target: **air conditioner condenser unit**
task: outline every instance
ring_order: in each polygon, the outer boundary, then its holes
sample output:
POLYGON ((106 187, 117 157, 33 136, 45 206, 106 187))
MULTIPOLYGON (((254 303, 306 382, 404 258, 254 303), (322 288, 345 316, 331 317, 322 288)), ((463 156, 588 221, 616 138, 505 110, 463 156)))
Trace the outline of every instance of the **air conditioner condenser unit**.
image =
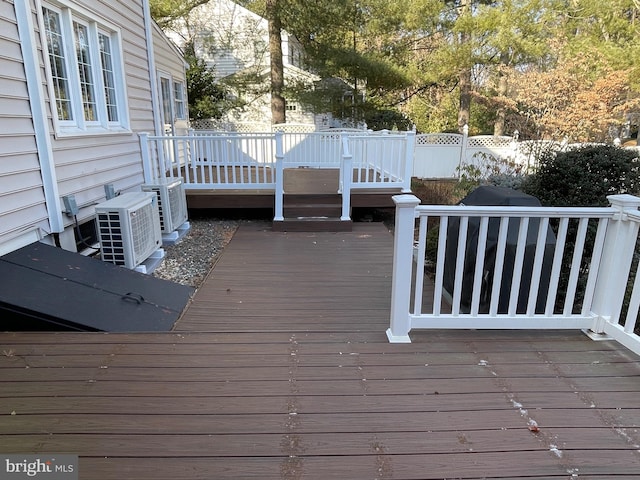
POLYGON ((142 190, 146 192, 154 192, 157 196, 159 214, 160 218, 161 231, 164 235, 173 232, 186 222, 188 217, 185 193, 181 179, 175 179, 171 180, 167 180, 152 184, 146 184, 142 185, 142 190))
POLYGON ((133 193, 125 193, 96 206, 96 220, 101 250, 101 256, 103 261, 133 269, 142 263, 162 245, 162 238, 157 200, 157 195, 152 192, 137 192, 133 193))

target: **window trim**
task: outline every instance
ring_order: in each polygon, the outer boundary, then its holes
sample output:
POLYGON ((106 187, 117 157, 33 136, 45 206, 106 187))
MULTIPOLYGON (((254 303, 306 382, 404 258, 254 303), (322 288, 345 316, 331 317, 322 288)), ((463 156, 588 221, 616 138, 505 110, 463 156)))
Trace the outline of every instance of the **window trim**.
POLYGON ((124 58, 122 52, 122 36, 119 29, 100 18, 65 2, 41 2, 38 15, 43 58, 46 75, 48 98, 55 135, 59 137, 131 132, 126 90, 124 58), (67 84, 69 89, 71 120, 61 120, 58 115, 56 91, 54 87, 47 36, 44 21, 44 8, 59 15, 64 61, 67 77, 67 84), (96 120, 86 120, 83 109, 84 105, 81 87, 75 37, 75 24, 81 25, 87 29, 93 86, 96 120), (115 94, 117 121, 110 121, 105 89, 103 60, 100 45, 100 34, 109 39, 111 58, 111 72, 115 94))
POLYGON ((157 76, 159 98, 160 102, 160 111, 163 128, 164 133, 174 134, 175 124, 175 112, 174 95, 172 75, 171 74, 161 70, 157 70, 156 76, 157 76), (165 90, 162 83, 166 81, 167 87, 167 97, 165 97, 165 90))
POLYGON ((175 118, 178 120, 187 120, 187 113, 185 93, 186 88, 185 84, 181 81, 177 81, 173 80, 174 102, 174 106, 175 118))
POLYGON ((165 133, 175 134, 176 122, 185 122, 188 118, 188 109, 186 83, 181 79, 164 70, 157 69, 156 74, 158 86, 161 119, 163 123, 165 133), (176 92, 176 87, 179 87, 180 95, 179 101, 176 92), (162 84, 166 84, 168 97, 165 98, 165 89, 162 84), (166 118, 168 114, 170 118, 166 118))

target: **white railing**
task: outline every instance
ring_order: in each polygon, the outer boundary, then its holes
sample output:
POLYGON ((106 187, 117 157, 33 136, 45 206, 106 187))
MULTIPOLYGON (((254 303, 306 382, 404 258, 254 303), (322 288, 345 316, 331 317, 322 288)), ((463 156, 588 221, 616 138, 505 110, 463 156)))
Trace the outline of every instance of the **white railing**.
POLYGON ((273 135, 267 134, 240 135, 236 134, 219 135, 155 136, 140 134, 146 183, 150 183, 163 178, 182 178, 186 189, 275 189, 274 169, 276 160, 273 135))
POLYGON ((352 157, 352 164, 353 170, 352 185, 354 189, 383 188, 400 188, 404 192, 410 192, 413 164, 413 157, 415 137, 415 133, 410 131, 403 134, 384 133, 375 135, 357 136, 348 136, 349 151, 352 157))
POLYGON ((640 337, 633 333, 640 306, 640 278, 636 277, 628 308, 625 301, 640 223, 640 198, 627 195, 609 196, 611 207, 577 208, 457 206, 419 206, 419 200, 413 195, 394 196, 396 207, 391 324, 387 332, 390 342, 409 342, 411 329, 459 328, 466 329, 581 329, 610 336, 640 354, 640 337), (435 264, 432 289, 424 287, 432 281, 424 273, 431 259, 435 264), (625 311, 623 323, 618 322, 625 311))
MULTIPOLYGON (((287 130, 283 131, 277 130, 273 133, 257 133, 253 132, 233 133, 209 130, 194 130, 193 135, 201 137, 218 136, 238 136, 247 137, 258 136, 262 137, 266 135, 271 137, 275 144, 277 132, 281 134, 285 168, 307 167, 312 168, 340 168, 342 151, 341 152, 342 139, 345 133, 337 131, 314 132, 296 131, 287 130)), ((349 136, 360 135, 368 135, 368 131, 349 132, 349 136)), ((264 156, 271 156, 271 150, 265 151, 264 156)))
POLYGON ((283 132, 283 142, 284 164, 285 168, 309 167, 312 168, 340 168, 341 160, 341 133, 332 133, 316 132, 312 133, 298 132, 283 132))
POLYGON ((152 136, 140 133, 146 183, 165 178, 182 177, 185 189, 276 189, 276 152, 281 151, 282 169, 300 167, 341 169, 341 179, 344 171, 344 137, 351 142, 353 173, 351 183, 354 188, 399 189, 404 192, 409 192, 412 168, 414 133, 379 135, 371 132, 315 132, 233 133, 193 131, 189 136, 152 136))

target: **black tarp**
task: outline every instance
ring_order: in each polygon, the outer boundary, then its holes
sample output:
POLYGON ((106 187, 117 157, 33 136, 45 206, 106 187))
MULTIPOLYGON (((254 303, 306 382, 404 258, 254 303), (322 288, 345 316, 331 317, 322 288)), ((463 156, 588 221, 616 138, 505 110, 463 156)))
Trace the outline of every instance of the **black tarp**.
MULTIPOLYGON (((460 202, 461 205, 486 206, 541 206, 539 200, 532 196, 505 187, 489 186, 482 186, 475 189, 460 202)), ((466 253, 464 261, 461 296, 461 311, 468 312, 471 306, 474 274, 480 224, 480 217, 473 217, 469 219, 466 241, 466 253)), ((487 313, 489 309, 493 282, 500 222, 500 218, 490 218, 488 228, 480 301, 479 313, 487 313)), ((509 222, 498 306, 498 313, 507 313, 514 270, 517 242, 521 219, 512 217, 509 222)), ((540 220, 536 218, 530 218, 528 227, 520 287, 517 304, 516 313, 525 313, 527 307, 540 220)), ((447 233, 444 275, 444 288, 452 297, 455 278, 455 269, 460 223, 459 218, 450 218, 447 233)), ((547 230, 540 284, 536 301, 536 313, 543 313, 545 305, 555 246, 555 236, 551 228, 547 230)))

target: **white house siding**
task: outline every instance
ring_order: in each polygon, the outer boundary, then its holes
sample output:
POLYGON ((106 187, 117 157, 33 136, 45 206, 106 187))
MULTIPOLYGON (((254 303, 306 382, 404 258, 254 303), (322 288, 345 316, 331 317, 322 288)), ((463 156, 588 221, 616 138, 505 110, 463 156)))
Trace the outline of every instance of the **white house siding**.
MULTIPOLYGON (((197 51, 214 69, 217 78, 223 78, 248 69, 254 69, 258 72, 269 65, 268 21, 264 18, 230 0, 220 0, 209 2, 194 9, 189 18, 189 28, 179 28, 172 38, 178 43, 191 38, 195 39, 197 51)), ((299 42, 287 32, 283 30, 281 34, 282 40, 283 62, 285 66, 291 65, 297 67, 302 67, 303 52, 299 42)))
POLYGON ((0 61, 2 65, 0 73, 0 245, 27 235, 27 238, 35 238, 36 232, 48 233, 49 225, 44 193, 37 152, 34 127, 32 120, 25 73, 22 63, 22 55, 13 2, 2 1, 0 5, 0 61))
MULTIPOLYGON (((156 77, 149 66, 154 64, 147 42, 145 0, 24 0, 16 1, 0 1, 0 255, 29 241, 34 241, 50 233, 60 233, 59 240, 64 248, 75 249, 73 238, 74 219, 62 213, 64 196, 73 194, 81 210, 77 217, 79 222, 92 219, 95 213, 94 206, 105 199, 104 185, 112 183, 117 191, 137 191, 144 180, 138 132, 156 132, 156 124, 153 95, 156 77), (73 131, 61 129, 50 97, 49 60, 41 31, 43 2, 46 7, 65 9, 70 8, 75 18, 84 19, 118 32, 119 40, 114 58, 122 73, 124 88, 118 102, 126 120, 116 129, 89 132, 80 128, 73 131)), ((160 53, 159 63, 173 75, 184 80, 184 64, 178 51, 162 40, 158 30, 154 39, 160 53)))
POLYGON ((236 73, 245 69, 255 67, 260 70, 268 61, 268 25, 265 19, 230 0, 218 0, 202 5, 194 9, 189 17, 188 28, 178 28, 177 36, 179 40, 173 39, 179 44, 185 40, 194 39, 198 55, 205 59, 215 70, 216 77, 220 79, 236 73))
MULTIPOLYGON (((113 184, 116 191, 137 190, 143 182, 143 174, 138 132, 154 132, 154 127, 150 77, 145 33, 144 10, 141 0, 85 0, 76 2, 80 8, 120 30, 122 56, 124 64, 126 92, 130 131, 122 133, 103 133, 67 136, 56 135, 52 118, 54 114, 49 102, 50 125, 57 183, 60 197, 60 208, 63 209, 62 196, 74 195, 77 203, 81 208, 78 217, 79 222, 93 217, 95 204, 105 200, 104 184, 113 184)), ((40 44, 43 79, 48 80, 44 68, 45 55, 40 44)), ((65 226, 72 226, 75 219, 65 216, 65 226)))

